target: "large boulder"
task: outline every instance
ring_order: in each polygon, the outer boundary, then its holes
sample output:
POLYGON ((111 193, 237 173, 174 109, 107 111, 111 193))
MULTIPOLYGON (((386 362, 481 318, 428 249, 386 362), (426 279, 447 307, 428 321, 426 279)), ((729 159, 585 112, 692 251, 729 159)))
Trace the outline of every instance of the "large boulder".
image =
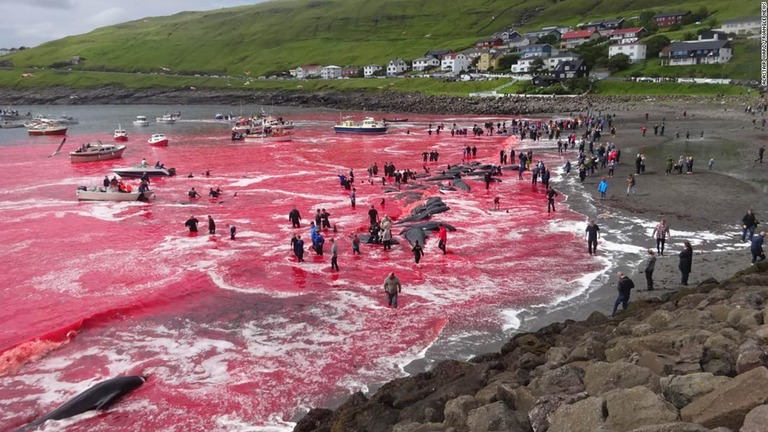
POLYGON ((601 360, 605 360, 605 344, 592 338, 588 338, 574 348, 568 357, 566 362, 568 363, 576 361, 601 360))
POLYGON ((599 429, 604 423, 606 416, 605 399, 597 397, 591 397, 569 405, 564 405, 557 409, 550 417, 550 423, 547 432, 593 432, 599 429))
POLYGON ((514 408, 515 410, 527 412, 534 408, 536 401, 536 397, 527 387, 514 384, 501 384, 497 389, 497 400, 503 402, 508 406, 514 408))
POLYGON ((620 389, 604 394, 608 414, 606 424, 611 431, 618 432, 627 432, 642 426, 673 422, 678 419, 678 412, 676 408, 646 387, 639 386, 629 389, 620 389))
POLYGON ((768 403, 768 370, 764 367, 759 367, 736 377, 732 380, 720 386, 713 391, 695 400, 681 410, 681 418, 685 421, 697 423, 710 428, 721 427, 726 427, 737 431, 743 424, 745 417, 754 407, 768 403))
POLYGON ((710 373, 704 373, 702 372, 679 376, 675 375, 664 377, 660 381, 662 393, 667 400, 679 409, 687 405, 697 398, 706 394, 712 391, 731 380, 731 378, 720 376, 716 376, 710 373))
POLYGON ((584 391, 583 377, 585 373, 581 370, 568 365, 544 372, 541 377, 538 377, 532 380, 528 387, 534 394, 543 395, 561 393, 576 393, 584 391))
POLYGON ((744 332, 744 331, 753 330, 757 328, 763 324, 762 315, 760 311, 748 309, 732 309, 727 316, 726 322, 738 330, 744 332))
POLYGON ((768 366, 768 352, 766 352, 764 348, 755 346, 747 347, 740 352, 736 361, 736 371, 738 375, 761 366, 768 366))
POLYGON ((632 364, 620 362, 612 363, 600 362, 596 362, 587 367, 585 373, 584 382, 587 393, 591 396, 598 396, 609 391, 620 388, 630 388, 638 386, 650 386, 653 388, 658 388, 658 377, 650 369, 632 364))
POLYGON ((443 424, 451 427, 462 428, 466 426, 468 413, 479 406, 479 404, 475 397, 468 395, 463 395, 450 400, 446 403, 444 411, 444 419, 443 424))
POLYGON ((768 427, 768 405, 761 405, 752 409, 745 417, 743 425, 739 431, 740 432, 765 432, 768 427))
POLYGON ((645 426, 633 430, 630 432, 712 432, 711 430, 695 423, 673 422, 675 423, 668 423, 645 426))
POLYGON ((532 428, 534 432, 543 432, 548 430, 550 423, 550 416, 562 406, 572 404, 587 398, 587 394, 583 392, 576 394, 553 394, 543 396, 537 399, 535 407, 527 413, 532 428))
POLYGON ((496 402, 474 409, 468 413, 467 424, 470 432, 506 431, 511 432, 527 432, 527 428, 520 421, 517 415, 502 402, 496 402))

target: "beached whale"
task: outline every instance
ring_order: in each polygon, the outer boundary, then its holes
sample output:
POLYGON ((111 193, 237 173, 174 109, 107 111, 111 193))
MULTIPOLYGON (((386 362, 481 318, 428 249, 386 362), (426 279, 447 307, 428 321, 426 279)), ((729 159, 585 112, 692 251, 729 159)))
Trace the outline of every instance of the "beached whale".
POLYGON ((84 391, 68 401, 53 411, 29 424, 17 430, 16 432, 25 432, 33 429, 49 420, 59 420, 64 419, 92 410, 99 410, 106 409, 119 398, 124 395, 141 386, 146 380, 146 376, 123 376, 110 379, 97 384, 84 391))
POLYGON ((459 179, 455 179, 452 184, 454 184, 452 185, 458 189, 460 189, 466 191, 470 191, 470 187, 463 181, 459 179))

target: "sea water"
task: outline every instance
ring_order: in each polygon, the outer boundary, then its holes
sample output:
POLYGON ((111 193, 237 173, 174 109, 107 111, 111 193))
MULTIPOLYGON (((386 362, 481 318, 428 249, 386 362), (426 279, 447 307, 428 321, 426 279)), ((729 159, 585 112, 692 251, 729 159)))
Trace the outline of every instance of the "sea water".
MULTIPOLYGON (((80 118, 80 124, 71 126, 61 153, 53 155, 62 137, 28 137, 23 129, 0 130, 0 216, 5 259, 0 285, 0 430, 8 430, 25 424, 99 381, 123 374, 149 374, 149 381, 102 415, 78 417, 59 426, 69 431, 146 430, 288 430, 309 407, 329 405, 356 391, 362 391, 445 358, 468 358, 481 347, 497 343, 520 327, 522 318, 574 301, 604 276, 612 256, 589 257, 582 237, 586 218, 561 200, 556 213, 547 214, 543 185, 518 180, 516 171, 508 171, 486 191, 481 176, 465 178, 472 191, 441 191, 431 183, 422 197, 439 196, 452 210, 433 217, 457 228, 448 234, 448 255, 442 255, 433 236, 427 239, 424 259, 417 265, 404 238, 387 253, 379 246, 362 244, 362 255, 352 255, 351 235, 366 232, 370 205, 398 220, 418 204, 399 201, 383 190, 380 177, 369 182, 366 167, 391 161, 399 169, 436 173, 461 160, 465 145, 479 148, 473 161, 498 164, 499 150, 531 150, 553 170, 565 163, 548 142, 533 143, 506 136, 450 136, 449 127, 508 121, 509 117, 412 116, 382 136, 336 135, 331 127, 342 116, 337 112, 266 106, 265 110, 297 124, 293 143, 231 142, 229 123, 213 120, 215 112, 257 114, 261 107, 183 106, 80 106, 72 107, 17 107, 55 117, 62 111, 80 118), (177 169, 178 177, 151 179, 156 199, 149 203, 78 202, 75 193, 78 185, 98 185, 112 169, 137 164, 143 159, 177 169), (331 272, 328 241, 324 257, 310 253, 298 264, 291 251, 290 237, 299 232, 309 246, 309 222, 318 208, 325 208, 337 230, 324 233, 338 242, 340 273, 331 272), (129 132, 128 147, 122 159, 91 163, 70 164, 66 153, 91 140, 109 141, 118 123, 129 132), (381 282, 393 271, 403 284, 399 310, 387 309, 381 282), (173 125, 131 126, 137 114, 151 118, 182 110, 182 120, 173 125), (347 173, 353 168, 358 206, 354 210, 336 175, 347 173), (165 133, 171 141, 167 148, 149 147, 147 140, 152 133, 165 133), (301 229, 292 229, 287 213, 295 206, 303 216, 301 229), (183 224, 192 215, 201 221, 198 234, 190 234, 183 224), (421 152, 438 150, 439 162, 422 163, 421 152), (205 223, 209 214, 216 220, 217 234, 209 235, 205 223), (209 188, 221 188, 223 195, 212 200, 207 197, 209 188), (190 201, 186 192, 193 187, 204 197, 190 201), (237 226, 237 238, 230 241, 227 225, 237 226), (491 211, 497 195, 502 209, 491 211), (442 122, 448 131, 433 132, 442 122)), ((343 113, 361 118, 371 113, 343 113)))

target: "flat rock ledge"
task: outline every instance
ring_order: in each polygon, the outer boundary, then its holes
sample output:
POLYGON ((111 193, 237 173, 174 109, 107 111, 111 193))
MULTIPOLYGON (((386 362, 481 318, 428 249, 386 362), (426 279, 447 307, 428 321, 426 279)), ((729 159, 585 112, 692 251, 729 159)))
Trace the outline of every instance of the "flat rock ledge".
POLYGON ((117 86, 108 86, 86 89, 76 89, 60 86, 55 86, 43 89, 34 89, 0 88, 0 105, 17 106, 39 105, 134 104, 190 105, 221 104, 234 106, 254 104, 277 106, 316 107, 349 110, 423 114, 449 114, 464 115, 477 114, 518 115, 548 113, 574 113, 583 112, 594 106, 604 111, 618 112, 635 109, 658 109, 659 104, 683 104, 690 107, 727 105, 745 106, 755 99, 747 96, 688 96, 672 95, 650 96, 526 96, 510 95, 498 98, 453 96, 445 95, 426 95, 419 93, 403 93, 391 91, 347 92, 254 91, 228 89, 215 90, 182 88, 158 88, 134 89, 117 86))
POLYGON ((429 432, 433 431, 470 432, 492 431, 529 432, 768 432, 768 289, 768 263, 758 263, 721 282, 712 279, 657 299, 631 302, 629 309, 614 319, 597 312, 580 322, 569 320, 547 326, 536 332, 517 334, 497 352, 480 355, 467 362, 450 360, 439 363, 432 371, 388 382, 370 397, 358 392, 335 410, 314 408, 295 427, 295 432, 429 432))

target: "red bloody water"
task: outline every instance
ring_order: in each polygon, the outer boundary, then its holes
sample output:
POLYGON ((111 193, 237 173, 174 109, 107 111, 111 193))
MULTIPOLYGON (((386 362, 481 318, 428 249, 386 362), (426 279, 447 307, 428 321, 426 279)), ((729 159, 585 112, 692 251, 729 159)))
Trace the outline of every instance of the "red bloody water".
MULTIPOLYGON (((352 256, 350 235, 366 231, 369 204, 396 219, 406 216, 416 203, 405 204, 384 193, 379 179, 370 186, 365 168, 374 162, 422 171, 421 151, 439 150, 440 163, 427 163, 433 173, 460 160, 464 145, 478 146, 477 162, 498 163, 498 150, 531 148, 505 136, 451 137, 449 133, 426 135, 426 124, 443 122, 467 127, 484 120, 426 117, 393 128, 386 136, 335 135, 331 127, 336 115, 315 113, 292 119, 300 123, 293 143, 230 142, 226 125, 181 122, 166 130, 171 142, 166 149, 146 145, 150 130, 132 130, 123 160, 71 165, 65 153, 96 134, 70 135, 61 155, 49 157, 59 138, 27 138, 0 148, 0 205, 6 261, 0 291, 0 431, 21 426, 98 382, 124 373, 149 373, 150 381, 102 415, 79 417, 59 426, 69 431, 146 430, 272 430, 288 426, 310 406, 321 406, 349 393, 403 375, 403 366, 422 355, 435 342, 498 333, 508 325, 502 312, 556 301, 585 287, 576 282, 598 266, 584 253, 564 260, 560 251, 584 247, 570 226, 584 219, 561 204, 556 215, 547 216, 543 189, 509 171, 486 192, 480 177, 466 180, 473 190, 442 193, 432 184, 422 197, 440 196, 452 209, 433 218, 458 228, 448 236, 448 254, 443 256, 429 237, 422 262, 417 266, 404 238, 388 253, 379 246, 362 245, 362 256, 352 256), (77 202, 75 186, 99 184, 112 168, 138 163, 142 158, 177 168, 179 176, 151 181, 157 199, 150 203, 77 202), (317 208, 327 208, 339 233, 325 233, 339 242, 341 272, 331 273, 328 252, 323 258, 311 253, 298 265, 290 249, 290 236, 297 230, 309 243, 308 224, 317 208), (399 310, 387 309, 381 283, 392 270, 404 284, 399 310), (358 207, 354 210, 336 175, 350 170, 355 170, 358 207), (286 215, 296 205, 304 218, 301 230, 292 229, 286 215), (198 235, 189 234, 183 224, 192 214, 202 221, 198 235), (217 235, 206 233, 207 214, 217 220, 217 235), (220 187, 224 193, 218 200, 206 198, 209 187, 220 187), (190 202, 185 193, 194 186, 205 198, 190 202), (495 196, 500 196, 502 211, 489 211, 495 196), (237 226, 237 239, 229 240, 227 224, 237 226)), ((557 156, 534 150, 534 157, 555 168, 563 163, 557 156)), ((470 352, 443 351, 439 355, 466 358, 470 352)))

